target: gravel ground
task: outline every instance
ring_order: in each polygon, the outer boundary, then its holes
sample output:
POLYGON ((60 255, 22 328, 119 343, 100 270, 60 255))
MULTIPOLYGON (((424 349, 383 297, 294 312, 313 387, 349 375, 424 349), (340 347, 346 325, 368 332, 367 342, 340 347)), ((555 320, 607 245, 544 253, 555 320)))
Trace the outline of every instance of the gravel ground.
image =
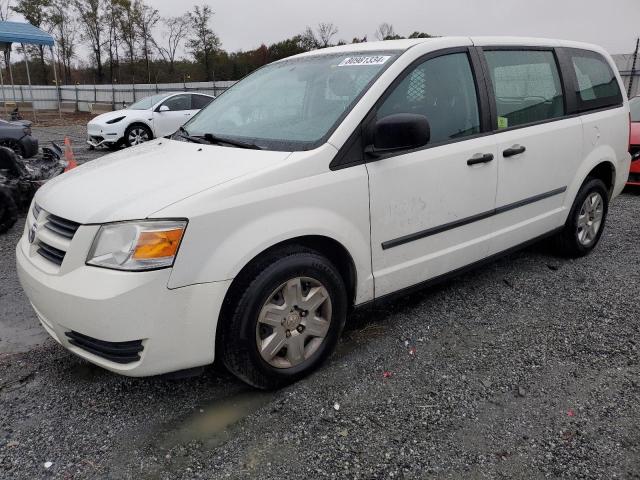
MULTIPOLYGON (((628 191, 612 205, 607 228, 598 249, 589 257, 569 262, 551 255, 544 246, 535 246, 434 288, 401 299, 380 310, 352 318, 338 351, 319 372, 292 386, 273 393, 254 393, 220 369, 212 366, 201 377, 179 380, 164 377, 133 379, 117 376, 80 360, 49 339, 11 351, 3 335, 0 344, 0 396, 0 478, 260 478, 557 478, 640 479, 640 258, 637 254, 640 228, 640 194, 628 191)), ((35 332, 36 324, 16 281, 13 251, 20 227, 0 238, 0 322, 11 321, 35 332)))

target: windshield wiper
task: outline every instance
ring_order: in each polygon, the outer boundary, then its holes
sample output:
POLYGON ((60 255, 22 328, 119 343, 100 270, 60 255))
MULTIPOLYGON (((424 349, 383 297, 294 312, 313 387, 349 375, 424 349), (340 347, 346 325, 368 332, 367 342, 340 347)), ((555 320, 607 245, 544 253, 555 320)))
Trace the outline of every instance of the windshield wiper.
POLYGON ((262 147, 252 143, 220 137, 214 135, 210 133, 205 133, 202 138, 210 143, 225 144, 240 148, 259 150, 262 150, 262 147))
POLYGON ((202 144, 209 143, 200 137, 190 135, 184 127, 180 126, 177 135, 181 138, 185 139, 190 142, 202 144))

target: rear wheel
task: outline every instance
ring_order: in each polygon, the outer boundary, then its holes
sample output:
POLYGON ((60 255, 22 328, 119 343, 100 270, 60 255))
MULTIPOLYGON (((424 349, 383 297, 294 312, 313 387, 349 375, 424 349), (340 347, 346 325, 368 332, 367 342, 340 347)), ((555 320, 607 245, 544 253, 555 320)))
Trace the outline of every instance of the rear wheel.
POLYGON ((242 380, 255 387, 265 389, 277 388, 300 379, 318 367, 334 350, 345 323, 347 308, 346 288, 337 268, 318 252, 302 247, 290 247, 286 249, 274 252, 255 264, 243 276, 222 321, 220 339, 218 346, 224 363, 229 370, 242 380))
POLYGON ((18 215, 17 206, 9 189, 0 186, 0 234, 7 231, 16 223, 18 215))
POLYGON ((602 180, 595 178, 589 178, 582 186, 577 195, 563 230, 556 239, 559 252, 570 257, 580 257, 586 255, 592 251, 598 243, 603 232, 608 211, 608 192, 602 180))
POLYGON ((147 126, 140 124, 135 124, 128 127, 125 133, 125 144, 129 147, 147 142, 152 139, 153 139, 153 135, 151 131, 147 126))

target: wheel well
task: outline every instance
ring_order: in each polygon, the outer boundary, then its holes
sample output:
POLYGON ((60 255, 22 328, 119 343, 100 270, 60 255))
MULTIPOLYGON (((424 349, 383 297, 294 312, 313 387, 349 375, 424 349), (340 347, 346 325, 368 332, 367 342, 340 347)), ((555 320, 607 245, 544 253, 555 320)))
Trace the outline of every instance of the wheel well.
POLYGON ((610 195, 613 191, 614 186, 615 182, 615 167, 609 162, 604 162, 599 164, 589 172, 587 178, 597 178, 603 181, 610 195))
POLYGON ((268 248, 257 255, 253 259, 247 263, 235 277, 225 297, 224 304, 228 304, 239 292, 235 291, 239 285, 244 281, 245 274, 259 259, 273 251, 287 245, 296 245, 306 247, 312 249, 325 256, 328 260, 332 262, 338 270, 347 288, 347 296, 351 305, 355 302, 356 284, 356 269, 352 257, 343 245, 335 240, 328 237, 309 235, 290 239, 276 244, 268 248))

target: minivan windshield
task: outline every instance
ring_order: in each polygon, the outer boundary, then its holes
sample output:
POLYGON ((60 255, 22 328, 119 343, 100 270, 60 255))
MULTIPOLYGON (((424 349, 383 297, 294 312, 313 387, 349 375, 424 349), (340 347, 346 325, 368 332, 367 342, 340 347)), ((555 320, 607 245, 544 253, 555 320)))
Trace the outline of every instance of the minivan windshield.
POLYGON ((164 94, 158 94, 147 97, 140 100, 134 103, 127 108, 133 110, 145 110, 149 109, 154 105, 163 99, 171 95, 169 92, 164 94))
POLYGON ((398 57, 398 52, 381 52, 351 53, 315 55, 281 61, 265 66, 243 79, 215 100, 184 126, 182 133, 194 137, 235 140, 256 146, 262 149, 290 151, 306 150, 317 147, 328 136, 377 78, 398 57))
POLYGON ((629 102, 630 109, 631 115, 631 121, 634 122, 640 122, 640 97, 633 97, 629 102))

